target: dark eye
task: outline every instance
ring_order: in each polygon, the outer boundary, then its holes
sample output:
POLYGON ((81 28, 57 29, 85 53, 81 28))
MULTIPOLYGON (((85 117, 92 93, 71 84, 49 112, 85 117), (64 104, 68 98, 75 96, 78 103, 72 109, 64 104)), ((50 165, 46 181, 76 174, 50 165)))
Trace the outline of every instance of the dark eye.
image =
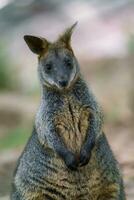
POLYGON ((65 59, 65 62, 66 66, 70 67, 71 69, 73 66, 72 61, 69 59, 65 59))
POLYGON ((52 69, 52 64, 48 63, 45 65, 45 70, 48 74, 52 69))

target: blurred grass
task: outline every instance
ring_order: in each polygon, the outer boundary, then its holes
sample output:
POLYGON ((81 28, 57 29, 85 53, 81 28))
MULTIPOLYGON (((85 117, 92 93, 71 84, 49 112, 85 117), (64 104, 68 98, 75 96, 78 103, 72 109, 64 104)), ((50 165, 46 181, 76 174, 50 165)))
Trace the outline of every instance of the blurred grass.
POLYGON ((31 132, 30 128, 20 127, 18 127, 10 131, 1 138, 0 143, 0 150, 11 149, 19 147, 24 145, 24 143, 25 145, 27 141, 31 133, 31 132))
POLYGON ((16 71, 14 67, 13 68, 13 63, 10 58, 7 52, 7 48, 6 48, 5 44, 3 44, 0 40, 0 51, 1 49, 0 54, 0 90, 7 90, 5 91, 10 90, 10 91, 13 90, 17 90, 19 85, 17 79, 16 75, 16 71))

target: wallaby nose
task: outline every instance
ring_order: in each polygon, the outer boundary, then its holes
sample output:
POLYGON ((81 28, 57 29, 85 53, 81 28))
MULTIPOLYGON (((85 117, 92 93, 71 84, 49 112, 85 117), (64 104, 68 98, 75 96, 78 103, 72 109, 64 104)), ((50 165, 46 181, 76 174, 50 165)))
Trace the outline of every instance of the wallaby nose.
POLYGON ((59 85, 62 87, 66 87, 68 83, 67 81, 59 81, 59 85))

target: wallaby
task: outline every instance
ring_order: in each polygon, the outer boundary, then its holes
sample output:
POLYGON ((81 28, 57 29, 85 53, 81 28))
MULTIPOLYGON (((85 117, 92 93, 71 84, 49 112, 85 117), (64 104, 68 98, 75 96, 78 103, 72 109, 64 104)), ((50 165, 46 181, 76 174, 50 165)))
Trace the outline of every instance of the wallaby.
POLYGON ((93 94, 90 88, 88 88, 80 72, 79 65, 71 46, 71 36, 76 24, 76 22, 62 34, 56 41, 52 43, 43 38, 27 35, 23 37, 32 52, 38 55, 38 72, 41 88, 41 102, 35 118, 35 125, 31 136, 18 162, 13 181, 13 186, 11 196, 12 200, 78 200, 125 200, 125 196, 122 178, 118 164, 110 148, 104 133, 103 132, 103 116, 102 111, 93 94))

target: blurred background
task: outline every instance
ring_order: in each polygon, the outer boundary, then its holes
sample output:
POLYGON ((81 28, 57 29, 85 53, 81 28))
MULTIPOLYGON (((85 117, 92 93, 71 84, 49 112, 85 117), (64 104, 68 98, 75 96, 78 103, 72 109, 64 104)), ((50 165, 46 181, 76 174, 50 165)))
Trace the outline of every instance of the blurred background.
POLYGON ((87 82, 90 86, 103 108, 105 117, 105 130, 110 144, 120 164, 124 177, 126 191, 128 200, 134 199, 134 1, 132 0, 73 0, 4 0, 0 0, 0 200, 9 199, 9 194, 12 176, 16 161, 23 149, 30 134, 31 134, 35 113, 39 104, 40 94, 39 84, 37 76, 37 60, 36 55, 32 54, 24 42, 23 37, 26 33, 39 36, 43 36, 52 41, 54 41, 61 32, 67 27, 78 21, 78 25, 72 37, 72 44, 75 54, 79 61, 83 73, 87 82))

